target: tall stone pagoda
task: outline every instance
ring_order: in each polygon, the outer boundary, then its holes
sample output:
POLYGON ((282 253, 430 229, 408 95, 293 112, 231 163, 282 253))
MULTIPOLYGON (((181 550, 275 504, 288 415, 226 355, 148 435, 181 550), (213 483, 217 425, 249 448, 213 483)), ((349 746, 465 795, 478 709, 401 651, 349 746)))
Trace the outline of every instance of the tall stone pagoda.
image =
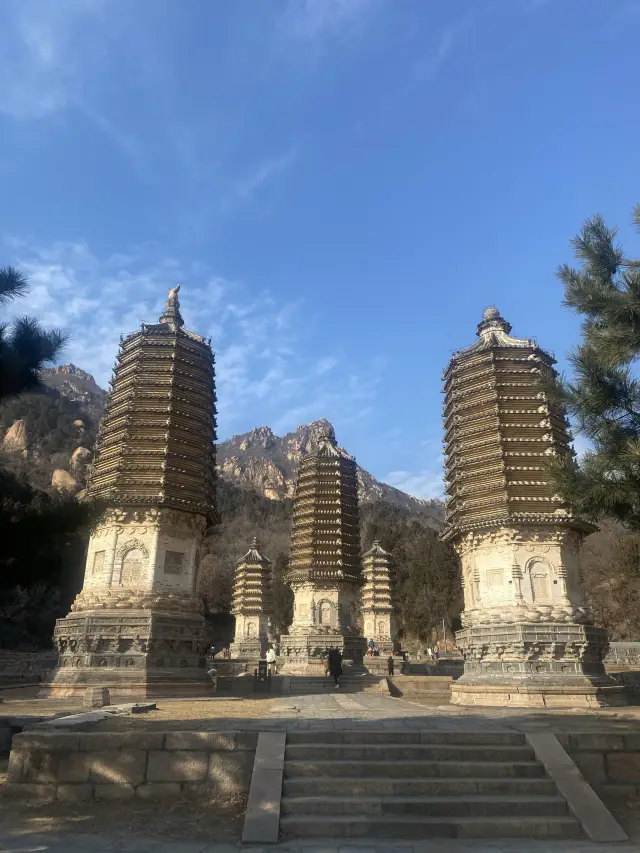
POLYGON ((464 675, 454 683, 451 700, 459 704, 584 705, 621 703, 620 691, 605 674, 603 661, 609 644, 605 630, 593 626, 585 603, 581 579, 580 550, 584 537, 594 529, 579 519, 554 491, 547 463, 550 457, 572 454, 567 420, 563 409, 548 396, 548 380, 554 376, 554 358, 533 340, 511 337, 511 327, 494 307, 486 310, 477 332, 479 340, 473 345, 454 354, 444 374, 444 411, 447 512, 443 537, 451 541, 461 559, 465 606, 457 641, 465 656, 464 675))
POLYGON ((327 424, 315 450, 304 456, 300 462, 295 489, 290 560, 287 578, 294 592, 294 608, 293 621, 288 633, 281 638, 281 647, 288 660, 288 671, 311 669, 320 665, 325 649, 332 646, 340 648, 346 658, 361 660, 364 648, 364 641, 357 629, 357 599, 362 581, 360 554, 360 534, 356 468, 355 460, 337 445, 333 428, 327 424))
POLYGON ((121 338, 107 404, 99 433, 95 462, 89 486, 89 496, 102 500, 108 508, 90 538, 83 586, 66 618, 57 621, 54 638, 59 651, 59 666, 44 693, 50 696, 73 695, 92 685, 108 686, 115 697, 140 696, 194 695, 211 691, 205 660, 209 634, 195 593, 204 531, 215 521, 215 457, 216 417, 213 355, 209 340, 184 328, 177 287, 170 291, 163 315, 157 324, 142 324, 139 330, 121 338))
POLYGON ((272 564, 268 559, 260 554, 258 539, 254 538, 249 550, 236 564, 234 583, 232 612, 235 617, 235 634, 231 649, 231 657, 236 658, 256 658, 265 653, 270 639, 270 616, 272 600, 272 564))
POLYGON ((363 571, 364 583, 362 591, 361 612, 366 640, 375 642, 380 651, 381 655, 388 655, 393 653, 394 645, 393 641, 397 630, 391 600, 390 563, 390 556, 380 545, 378 541, 374 541, 372 548, 363 555, 363 571))

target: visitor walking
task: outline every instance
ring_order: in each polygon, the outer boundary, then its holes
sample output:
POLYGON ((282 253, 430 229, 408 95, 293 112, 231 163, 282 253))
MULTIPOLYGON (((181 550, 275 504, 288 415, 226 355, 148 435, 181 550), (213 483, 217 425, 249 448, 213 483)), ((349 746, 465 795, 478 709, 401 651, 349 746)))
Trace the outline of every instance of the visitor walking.
POLYGON ((388 675, 390 676, 394 676, 394 659, 392 655, 391 654, 388 658, 387 662, 388 668, 388 675))
POLYGON ((336 688, 340 688, 339 679, 342 674, 342 656, 338 648, 331 648, 328 656, 329 672, 333 677, 336 688))
POLYGON ((266 660, 269 667, 269 671, 271 675, 277 674, 277 658, 276 653, 273 647, 274 646, 270 646, 266 654, 266 660))

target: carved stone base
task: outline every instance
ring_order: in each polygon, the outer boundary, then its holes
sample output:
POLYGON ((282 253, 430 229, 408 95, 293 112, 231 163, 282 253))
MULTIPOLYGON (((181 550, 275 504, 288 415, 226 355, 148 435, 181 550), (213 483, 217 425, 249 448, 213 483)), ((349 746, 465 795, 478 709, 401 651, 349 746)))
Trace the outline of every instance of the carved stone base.
POLYGON ((337 647, 341 652, 344 660, 352 662, 357 665, 361 665, 366 649, 366 642, 363 637, 356 635, 346 635, 335 632, 324 631, 305 634, 300 633, 289 635, 282 635, 280 645, 280 660, 284 662, 280 670, 286 674, 322 674, 324 670, 324 658, 329 647, 337 647))
POLYGON ((135 697, 147 698, 175 695, 206 695, 212 693, 212 684, 207 672, 206 652, 209 646, 209 627, 203 617, 197 614, 179 614, 153 611, 124 610, 120 611, 89 611, 73 612, 63 619, 57 620, 54 636, 60 655, 58 665, 49 684, 43 686, 41 697, 68 696, 83 693, 89 687, 101 685, 108 688, 112 699, 135 697))
POLYGON ((478 625, 464 629, 455 636, 464 657, 464 674, 452 687, 453 704, 522 705, 565 707, 626 704, 624 693, 605 672, 603 661, 608 649, 608 638, 606 630, 582 624, 552 623, 512 623, 506 624, 478 625))
POLYGON ((269 642, 267 638, 262 639, 258 638, 244 638, 234 642, 229 646, 232 659, 248 659, 252 660, 264 658, 265 657, 269 642))

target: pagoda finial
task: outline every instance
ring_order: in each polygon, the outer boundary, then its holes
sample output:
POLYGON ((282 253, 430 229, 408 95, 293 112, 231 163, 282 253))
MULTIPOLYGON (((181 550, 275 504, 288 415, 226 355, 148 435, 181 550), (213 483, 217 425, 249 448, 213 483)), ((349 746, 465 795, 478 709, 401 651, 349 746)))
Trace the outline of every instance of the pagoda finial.
POLYGON ((257 536, 254 536, 251 543, 251 548, 257 550, 259 549, 259 541, 257 536))
POLYGON ((178 294, 180 288, 180 284, 169 290, 164 312, 160 318, 160 323, 169 324, 177 328, 181 328, 184 324, 180 309, 178 294))
POLYGON ((494 306, 489 306, 483 312, 482 321, 478 324, 477 331, 478 337, 482 337, 495 331, 501 331, 507 334, 511 332, 511 326, 501 315, 498 309, 494 306))

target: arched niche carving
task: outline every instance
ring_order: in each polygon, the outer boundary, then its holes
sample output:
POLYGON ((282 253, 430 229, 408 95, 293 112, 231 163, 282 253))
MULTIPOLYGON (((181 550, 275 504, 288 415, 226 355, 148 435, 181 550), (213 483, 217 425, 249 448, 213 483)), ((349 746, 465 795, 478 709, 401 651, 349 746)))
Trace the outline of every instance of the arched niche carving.
POLYGON ((547 559, 536 556, 529 559, 525 565, 525 577, 527 582, 526 586, 527 596, 533 605, 547 603, 552 600, 552 582, 553 568, 547 559))
POLYGON ((317 609, 318 615, 318 621, 321 626, 330 627, 333 623, 333 606, 331 602, 327 600, 322 600, 318 605, 317 609))
POLYGON ((123 585, 135 585, 144 577, 149 558, 149 551, 141 540, 133 538, 128 540, 117 548, 112 583, 123 585))

